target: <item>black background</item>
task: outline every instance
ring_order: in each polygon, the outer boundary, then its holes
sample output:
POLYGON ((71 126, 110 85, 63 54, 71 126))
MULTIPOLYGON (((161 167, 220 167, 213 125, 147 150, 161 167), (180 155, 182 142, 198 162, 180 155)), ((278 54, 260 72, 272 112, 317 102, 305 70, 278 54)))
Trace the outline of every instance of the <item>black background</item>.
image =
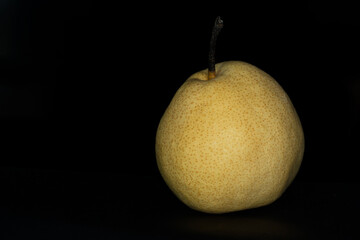
MULTIPOLYGON (((228 238, 253 234, 250 230, 244 233, 232 229, 232 225, 243 224, 249 228, 260 225, 266 229, 277 228, 283 230, 284 226, 270 225, 255 217, 264 214, 272 220, 273 212, 280 211, 283 217, 287 210, 321 209, 319 216, 332 209, 341 213, 340 208, 352 201, 348 195, 353 193, 358 186, 357 154, 360 116, 359 29, 360 23, 356 5, 348 3, 313 2, 298 4, 293 3, 255 2, 221 2, 198 5, 182 2, 125 4, 96 1, 28 1, 1 1, 0 7, 0 103, 2 184, 10 197, 3 205, 13 227, 23 224, 17 216, 37 216, 40 222, 46 219, 97 219, 102 215, 106 224, 126 223, 131 211, 117 205, 142 205, 147 202, 154 213, 169 211, 186 212, 186 217, 172 217, 173 223, 193 221, 200 225, 196 237, 202 236, 202 231, 213 237, 228 238), (227 227, 219 227, 217 220, 192 212, 175 199, 160 178, 156 165, 154 148, 156 129, 160 119, 175 92, 190 75, 207 67, 208 46, 213 22, 219 14, 224 21, 224 27, 218 39, 216 58, 218 62, 229 60, 242 60, 257 66, 274 77, 290 96, 303 125, 305 136, 306 148, 302 167, 293 185, 285 196, 273 207, 245 212, 246 220, 235 218, 239 215, 221 216, 227 227), (206 225, 217 226, 225 235, 209 233, 206 225), (82 209, 73 216, 64 214, 65 209, 82 209), (64 197, 57 200, 60 195, 75 196, 75 203, 64 197), (96 198, 101 198, 84 205, 83 201, 96 198), (18 199, 38 195, 25 202, 18 199), (40 201, 50 192, 50 199, 40 201), (347 195, 340 200, 331 197, 347 195)), ((336 234, 350 234, 348 229, 342 228, 336 220, 320 224, 320 230, 337 227, 336 234)), ((137 223, 120 229, 114 236, 136 225, 145 226, 130 218, 137 223)), ((142 233, 158 236, 155 226, 142 233)), ((49 234, 58 230, 55 223, 48 230, 49 234)), ((64 231, 77 232, 77 224, 64 231)), ((148 213, 143 221, 150 221, 152 215, 148 213)), ((165 237, 172 231, 162 229, 165 237)), ((144 205, 137 213, 146 212, 144 205)), ((314 229, 306 227, 308 234, 314 229)), ((303 231, 293 230, 292 235, 303 231)), ((300 219, 308 217, 305 213, 300 219)))

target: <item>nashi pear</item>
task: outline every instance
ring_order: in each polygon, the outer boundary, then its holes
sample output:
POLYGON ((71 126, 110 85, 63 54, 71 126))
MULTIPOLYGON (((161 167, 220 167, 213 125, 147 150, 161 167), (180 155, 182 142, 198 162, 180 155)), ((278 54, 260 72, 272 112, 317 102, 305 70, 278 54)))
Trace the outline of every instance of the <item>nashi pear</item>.
POLYGON ((156 155, 158 167, 162 176, 169 187, 180 200, 191 208, 208 213, 223 213, 259 207, 269 204, 279 198, 296 176, 302 161, 304 150, 304 137, 302 127, 297 113, 288 96, 278 83, 269 75, 253 65, 238 61, 229 61, 216 64, 216 77, 208 81, 208 71, 204 70, 196 73, 189 77, 176 93, 160 121, 156 136, 156 155))

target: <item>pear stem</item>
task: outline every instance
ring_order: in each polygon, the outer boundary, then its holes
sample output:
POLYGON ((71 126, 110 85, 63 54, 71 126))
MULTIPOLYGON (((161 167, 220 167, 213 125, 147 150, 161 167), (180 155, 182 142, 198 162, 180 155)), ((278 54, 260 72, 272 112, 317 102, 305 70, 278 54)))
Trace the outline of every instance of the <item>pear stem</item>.
POLYGON ((215 51, 217 38, 220 32, 223 27, 223 20, 218 16, 215 21, 214 28, 213 26, 212 34, 210 42, 209 59, 208 78, 208 80, 215 78, 216 75, 215 70, 215 51))

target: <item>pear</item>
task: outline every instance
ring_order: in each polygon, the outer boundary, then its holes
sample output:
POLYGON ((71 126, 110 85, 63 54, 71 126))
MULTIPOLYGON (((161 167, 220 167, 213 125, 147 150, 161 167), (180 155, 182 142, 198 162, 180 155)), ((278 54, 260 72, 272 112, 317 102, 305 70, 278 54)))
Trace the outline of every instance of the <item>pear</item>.
POLYGON ((251 64, 239 61, 226 61, 215 65, 215 71, 210 74, 208 69, 197 72, 189 77, 176 93, 161 119, 157 130, 155 147, 157 163, 160 172, 167 185, 180 200, 192 209, 209 213, 224 213, 259 207, 267 205, 278 199, 294 179, 300 167, 304 151, 304 136, 300 120, 292 103, 288 96, 278 83, 269 75, 251 64))

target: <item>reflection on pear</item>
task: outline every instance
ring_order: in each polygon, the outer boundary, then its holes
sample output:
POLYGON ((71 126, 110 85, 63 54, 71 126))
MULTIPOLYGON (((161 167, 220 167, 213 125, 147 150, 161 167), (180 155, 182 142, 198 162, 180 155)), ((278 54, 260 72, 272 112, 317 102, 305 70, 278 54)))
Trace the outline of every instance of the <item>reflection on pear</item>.
POLYGON ((171 228, 171 231, 179 235, 188 236, 198 236, 201 240, 203 236, 205 239, 213 239, 214 237, 217 239, 305 239, 307 234, 305 230, 299 225, 280 218, 275 219, 270 216, 257 216, 257 214, 251 214, 251 216, 247 215, 244 216, 240 215, 233 216, 229 215, 214 216, 204 215, 199 216, 195 215, 178 217, 169 220, 167 227, 171 228))

